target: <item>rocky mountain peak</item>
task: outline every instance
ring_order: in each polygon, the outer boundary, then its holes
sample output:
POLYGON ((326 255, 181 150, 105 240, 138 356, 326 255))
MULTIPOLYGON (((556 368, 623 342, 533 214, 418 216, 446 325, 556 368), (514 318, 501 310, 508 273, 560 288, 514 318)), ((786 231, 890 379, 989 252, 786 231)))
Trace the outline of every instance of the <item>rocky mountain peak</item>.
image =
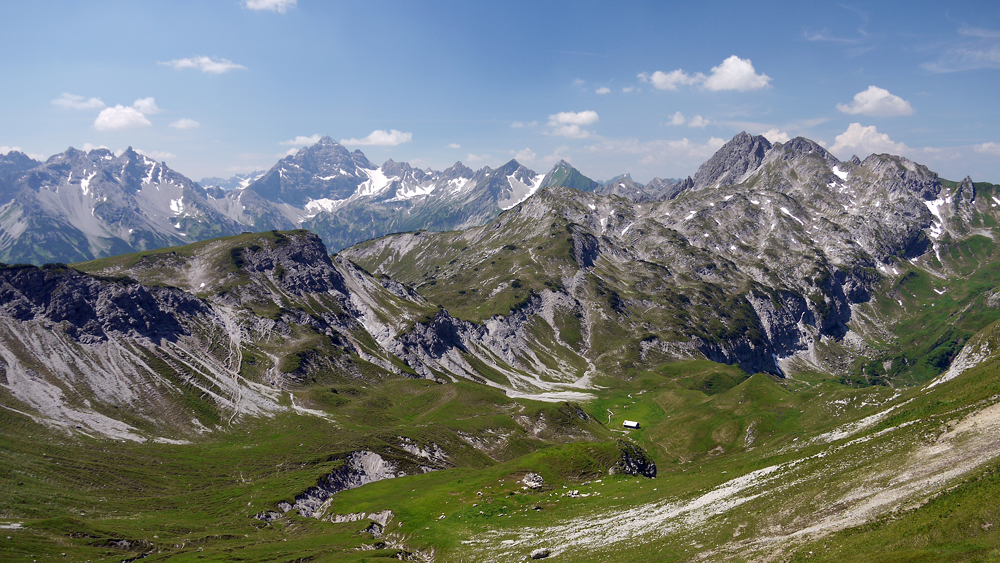
POLYGON ((11 151, 4 155, 0 155, 0 183, 8 179, 15 177, 21 173, 41 165, 41 163, 18 151, 11 151))
POLYGON ((458 161, 442 173, 442 178, 448 180, 458 178, 470 178, 474 175, 474 171, 463 164, 462 162, 458 161))
POLYGON ((497 169, 497 171, 504 171, 504 173, 509 175, 513 173, 523 166, 515 159, 512 159, 497 169))
POLYGON ((713 186, 719 186, 738 181, 745 173, 758 167, 763 160, 765 155, 772 147, 771 143, 763 136, 754 136, 742 131, 728 142, 723 145, 710 159, 700 166, 694 177, 694 189, 702 189, 713 186))
POLYGON ((914 162, 904 157, 885 154, 872 154, 859 165, 868 172, 871 181, 880 183, 891 193, 916 193, 924 200, 929 201, 937 199, 942 187, 939 176, 925 166, 914 162))

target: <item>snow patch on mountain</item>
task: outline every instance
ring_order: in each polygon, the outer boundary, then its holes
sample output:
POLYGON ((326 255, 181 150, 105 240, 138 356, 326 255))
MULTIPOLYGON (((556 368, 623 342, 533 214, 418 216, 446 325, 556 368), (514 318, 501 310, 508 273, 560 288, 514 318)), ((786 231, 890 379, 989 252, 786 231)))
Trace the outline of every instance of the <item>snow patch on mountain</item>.
POLYGON ((525 183, 516 178, 516 174, 507 175, 507 180, 512 190, 512 194, 506 201, 498 202, 501 209, 506 210, 510 209, 526 200, 537 191, 544 179, 544 175, 539 174, 530 179, 530 184, 525 183))
POLYGON ((358 188, 356 194, 359 196, 372 196, 381 193, 390 185, 392 181, 398 180, 398 177, 387 177, 380 167, 372 170, 361 168, 362 172, 367 175, 369 179, 362 183, 358 188))

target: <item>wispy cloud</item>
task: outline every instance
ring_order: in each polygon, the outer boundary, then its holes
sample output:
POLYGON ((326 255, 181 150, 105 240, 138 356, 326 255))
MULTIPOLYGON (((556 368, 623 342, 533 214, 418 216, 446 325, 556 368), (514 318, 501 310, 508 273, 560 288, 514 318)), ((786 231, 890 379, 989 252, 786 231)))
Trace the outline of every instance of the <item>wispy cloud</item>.
POLYGON ((179 70, 187 69, 191 68, 200 70, 204 73, 215 74, 220 74, 235 70, 247 70, 247 67, 233 62, 227 59, 215 59, 205 56, 197 56, 188 58, 180 59, 157 63, 179 70))
POLYGON ((279 142, 279 145, 292 146, 306 146, 315 144, 320 140, 321 136, 320 134, 315 134, 311 136, 298 136, 290 140, 283 141, 279 142))
POLYGON ((389 131, 380 130, 376 130, 367 136, 361 139, 353 138, 341 140, 341 144, 348 145, 375 146, 395 146, 401 144, 410 142, 412 139, 412 133, 402 132, 394 129, 389 131))
POLYGON ((106 107, 106 104, 98 98, 92 97, 88 99, 83 96, 67 93, 62 93, 58 98, 51 100, 51 104, 68 109, 82 110, 95 109, 101 109, 106 107))
POLYGON ((857 45, 862 43, 864 39, 860 37, 840 37, 833 34, 828 30, 824 29, 825 30, 811 32, 804 30, 803 32, 803 36, 807 41, 818 42, 826 42, 850 45, 857 45))
POLYGON ((971 27, 966 26, 959 29, 959 34, 965 36, 995 39, 1000 39, 1000 31, 988 29, 971 27))
POLYGON ((607 87, 600 87, 595 90, 596 94, 600 95, 607 94, 611 92, 611 89, 607 87))
POLYGON ((994 142, 990 141, 992 142, 988 142, 976 145, 973 147, 976 152, 1000 156, 1000 143, 994 142))
POLYGON ((518 121, 514 121, 516 122, 511 123, 511 128, 517 129, 524 128, 529 128, 536 127, 539 123, 536 121, 524 122, 518 121))
POLYGON ((175 128, 180 130, 184 130, 195 129, 200 127, 200 123, 195 120, 187 118, 183 118, 169 124, 170 127, 175 128))
POLYGON ((446 146, 446 148, 451 149, 460 149, 461 147, 461 145, 457 143, 450 143, 450 144, 446 146))
POLYGON ((927 70, 937 73, 957 72, 988 68, 1000 68, 1000 31, 981 28, 963 27, 958 30, 959 37, 947 45, 937 58, 922 65, 927 70))
POLYGON ((851 104, 837 104, 836 107, 840 112, 852 115, 862 115, 882 117, 912 115, 914 111, 909 102, 898 96, 892 94, 886 90, 875 86, 870 86, 867 90, 860 92, 855 95, 851 104))
POLYGON ((529 148, 525 148, 524 150, 518 151, 514 154, 514 159, 522 163, 527 163, 533 161, 537 157, 536 153, 529 148))
POLYGON ((252 10, 268 10, 279 13, 285 13, 288 8, 297 5, 297 0, 244 0, 243 4, 244 8, 252 10))

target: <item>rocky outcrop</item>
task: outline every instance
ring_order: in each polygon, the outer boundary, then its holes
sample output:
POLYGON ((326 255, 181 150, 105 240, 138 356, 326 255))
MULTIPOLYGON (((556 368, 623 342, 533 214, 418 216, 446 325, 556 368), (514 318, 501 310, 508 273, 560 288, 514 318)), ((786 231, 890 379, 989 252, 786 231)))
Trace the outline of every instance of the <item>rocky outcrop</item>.
MULTIPOLYGON (((276 507, 282 512, 268 511, 257 514, 257 518, 266 521, 271 521, 292 510, 296 510, 300 516, 318 518, 323 517, 331 497, 339 492, 356 488, 378 481, 439 470, 447 467, 447 455, 435 444, 429 451, 418 447, 412 442, 403 438, 401 448, 412 455, 408 457, 393 457, 388 459, 379 453, 365 450, 352 452, 344 458, 342 466, 320 479, 316 485, 297 495, 293 503, 282 502, 276 507)), ((387 511, 383 513, 368 515, 368 519, 378 515, 386 519, 380 522, 383 527, 392 513, 387 511)), ((334 521, 349 521, 351 518, 334 517, 334 521)))
POLYGON ((0 315, 24 322, 33 320, 62 325, 65 332, 81 342, 93 343, 117 337, 140 338, 156 342, 161 339, 174 340, 179 336, 189 334, 183 318, 211 314, 211 308, 198 298, 174 288, 148 287, 128 279, 101 279, 92 277, 60 265, 42 267, 28 266, 7 266, 0 268, 0 315))
POLYGON ((622 474, 641 476, 648 478, 654 478, 657 472, 655 463, 642 448, 633 442, 623 439, 619 439, 617 443, 620 455, 619 459, 616 462, 608 471, 609 475, 622 474))
POLYGON ((387 460, 377 453, 366 451, 352 452, 345 460, 341 468, 327 475, 315 486, 296 496, 294 504, 290 505, 289 510, 294 509, 301 515, 307 517, 317 517, 321 506, 333 495, 338 492, 351 489, 382 480, 405 476, 407 472, 398 468, 397 464, 387 460))

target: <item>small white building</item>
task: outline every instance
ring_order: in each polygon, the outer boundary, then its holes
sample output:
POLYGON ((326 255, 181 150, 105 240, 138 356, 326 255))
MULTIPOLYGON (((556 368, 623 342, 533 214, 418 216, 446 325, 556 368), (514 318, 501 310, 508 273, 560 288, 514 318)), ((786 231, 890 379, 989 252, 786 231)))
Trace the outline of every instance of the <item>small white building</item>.
POLYGON ((625 420, 623 424, 625 428, 633 429, 637 429, 641 428, 639 423, 635 421, 625 420))

